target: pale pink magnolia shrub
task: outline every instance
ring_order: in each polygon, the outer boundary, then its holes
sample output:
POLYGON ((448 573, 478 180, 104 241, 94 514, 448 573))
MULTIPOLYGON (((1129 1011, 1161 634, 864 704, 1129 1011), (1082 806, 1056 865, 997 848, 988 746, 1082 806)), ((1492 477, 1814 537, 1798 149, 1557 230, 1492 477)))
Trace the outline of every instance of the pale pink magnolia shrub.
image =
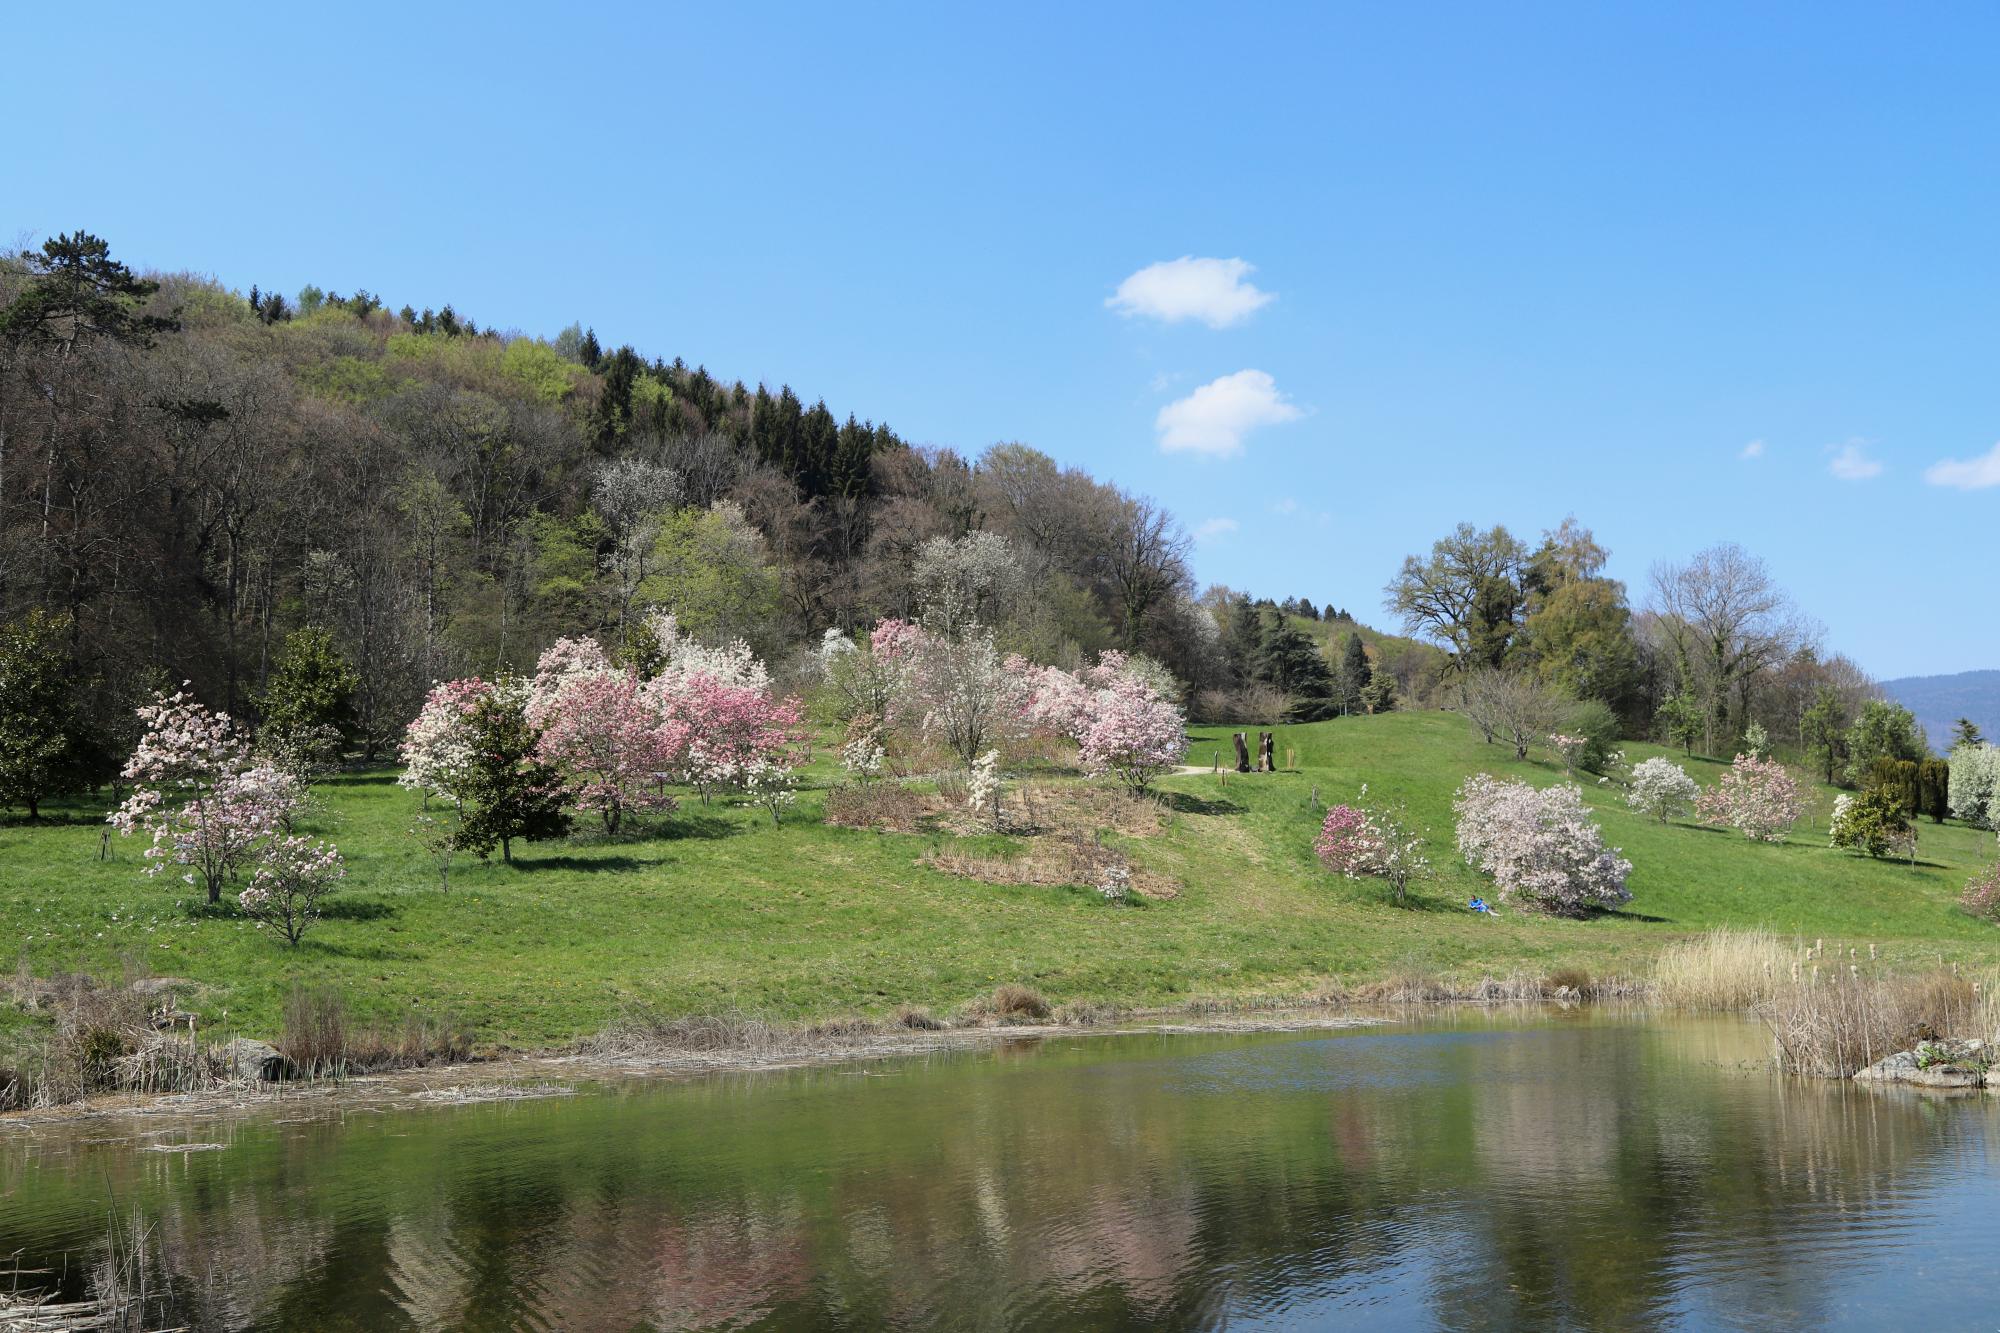
POLYGON ((975 627, 962 638, 945 637, 906 622, 884 621, 872 635, 871 650, 877 659, 895 665, 899 675, 887 714, 889 722, 904 733, 918 736, 947 749, 968 772, 980 754, 1029 734, 1031 685, 1015 659, 1002 659, 989 632, 975 627))
POLYGON ((287 825, 304 795, 298 780, 269 765, 251 766, 248 750, 226 714, 212 713, 187 694, 157 695, 153 704, 136 710, 147 728, 122 772, 135 785, 131 794, 107 820, 125 836, 143 830, 150 835, 146 874, 157 877, 171 866, 185 866, 182 877, 189 885, 200 884, 210 904, 219 902, 224 888, 255 856, 262 843, 287 825))
POLYGON ((1797 780, 1777 761, 1740 753, 1714 786, 1702 792, 1696 801, 1696 812, 1703 821, 1712 825, 1733 827, 1750 840, 1782 844, 1803 813, 1803 796, 1797 780))
POLYGON ((1612 907, 1631 900, 1626 884, 1632 864, 1606 846, 1576 784, 1565 784, 1539 790, 1523 782, 1503 781, 1482 773, 1469 778, 1460 788, 1453 807, 1457 816, 1457 846, 1467 862, 1494 879, 1501 900, 1560 915, 1582 915, 1590 909, 1612 907))
POLYGON ((239 904, 245 913, 261 923, 276 927, 291 946, 296 947, 306 930, 319 919, 322 901, 335 890, 346 873, 344 861, 336 847, 319 839, 293 835, 274 837, 266 846, 251 882, 239 895, 239 904))
POLYGON ((2000 863, 1969 879, 1960 897, 1960 905, 1967 913, 1984 920, 2000 924, 2000 863))
POLYGON ((1430 868, 1421 837, 1399 815, 1344 805, 1330 806, 1314 844, 1315 853, 1325 866, 1349 879, 1378 878, 1388 883, 1398 903, 1406 899, 1410 882, 1428 875, 1430 868))
POLYGON ((1585 755, 1590 743, 1587 737, 1562 733, 1551 733, 1547 738, 1547 742, 1569 773, 1574 774, 1585 755))
POLYGON ((1079 765, 1092 776, 1113 774, 1134 790, 1143 792, 1157 776, 1178 764, 1185 750, 1185 718, 1180 708, 1162 694, 1150 676, 1134 667, 1122 652, 1106 651, 1095 665, 1075 675, 1055 667, 1032 667, 1017 657, 1009 657, 1006 668, 1024 682, 1027 692, 1022 715, 1035 731, 1067 737, 1078 745, 1079 765))

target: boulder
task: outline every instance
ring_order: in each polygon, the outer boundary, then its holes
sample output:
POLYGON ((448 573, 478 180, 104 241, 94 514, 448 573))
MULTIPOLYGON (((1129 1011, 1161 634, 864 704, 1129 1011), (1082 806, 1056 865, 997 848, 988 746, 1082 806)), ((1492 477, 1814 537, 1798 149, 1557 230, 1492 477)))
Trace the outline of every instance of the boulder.
POLYGON ((1856 1073, 1855 1080, 1901 1083, 1932 1088, 1968 1088, 1990 1085, 2000 1086, 1992 1076, 1997 1068, 1990 1068, 1986 1042, 1976 1041, 1941 1041, 1925 1043, 1917 1049, 1895 1053, 1856 1073))
POLYGON ((267 1043, 246 1038, 236 1038, 218 1049, 217 1055, 224 1066, 234 1077, 255 1081, 278 1081, 289 1077, 292 1069, 291 1062, 275 1047, 267 1043))

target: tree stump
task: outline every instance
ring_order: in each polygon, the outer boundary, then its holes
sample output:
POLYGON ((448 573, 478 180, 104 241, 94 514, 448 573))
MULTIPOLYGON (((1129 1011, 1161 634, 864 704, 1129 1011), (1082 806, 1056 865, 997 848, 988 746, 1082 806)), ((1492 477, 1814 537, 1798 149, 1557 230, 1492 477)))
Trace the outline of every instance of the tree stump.
POLYGON ((1246 737, 1245 733, 1239 732, 1234 734, 1234 744, 1237 757, 1236 771, 1240 773, 1248 773, 1252 771, 1246 737))
POLYGON ((1259 743, 1258 771, 1267 773, 1276 772, 1274 758, 1274 732, 1259 732, 1259 743))

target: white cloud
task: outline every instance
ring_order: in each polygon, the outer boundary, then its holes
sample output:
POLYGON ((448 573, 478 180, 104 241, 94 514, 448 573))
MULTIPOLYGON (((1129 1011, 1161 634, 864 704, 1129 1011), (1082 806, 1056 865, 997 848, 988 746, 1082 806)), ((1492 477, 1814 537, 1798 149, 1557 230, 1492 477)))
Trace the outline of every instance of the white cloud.
POLYGON ((1244 280, 1255 268, 1239 258, 1224 259, 1184 256, 1176 260, 1151 264, 1127 277, 1104 305, 1127 317, 1144 316, 1170 324, 1195 318, 1218 330, 1236 324, 1276 298, 1244 280))
POLYGON ((1745 460, 1751 460, 1763 457, 1766 451, 1766 443, 1762 438, 1751 440, 1743 446, 1739 453, 1739 458, 1745 460))
POLYGON ((1828 446, 1835 453, 1828 467, 1834 477, 1847 481, 1862 481, 1878 477, 1884 470, 1884 464, 1866 455, 1864 443, 1855 439, 1839 447, 1828 446))
POLYGON ((1929 484, 1970 491, 2000 486, 2000 443, 1996 443, 1986 454, 1964 460, 1950 459, 1942 460, 1925 470, 1924 477, 1929 484))
POLYGON ((1236 519, 1228 517, 1213 517, 1205 520, 1195 527, 1194 536, 1198 542, 1207 543, 1228 535, 1233 534, 1239 530, 1240 525, 1236 519))
POLYGON ((1284 515, 1290 515, 1296 513, 1299 508, 1298 501, 1292 497, 1286 497, 1268 506, 1273 513, 1284 515))
POLYGON ((1160 446, 1165 452, 1192 452, 1227 458, 1241 452, 1245 436, 1257 427, 1294 421, 1304 414, 1279 391, 1269 373, 1248 369, 1218 378, 1160 409, 1156 421, 1160 446))

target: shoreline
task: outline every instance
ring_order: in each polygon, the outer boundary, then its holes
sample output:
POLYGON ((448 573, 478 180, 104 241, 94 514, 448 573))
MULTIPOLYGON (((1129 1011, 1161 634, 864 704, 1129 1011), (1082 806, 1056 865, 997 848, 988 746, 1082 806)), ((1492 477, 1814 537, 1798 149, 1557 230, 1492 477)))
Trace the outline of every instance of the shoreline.
POLYGON ((1048 1040, 1065 1037, 1346 1030, 1394 1023, 1395 1017, 1360 1014, 1327 1006, 1275 1005, 1265 1009, 1191 1016, 1186 1009, 1135 1011, 1110 1022, 990 1024, 927 1030, 892 1027, 811 1035, 805 1028, 780 1033, 774 1042, 697 1049, 633 1044, 630 1049, 509 1052, 454 1063, 327 1078, 256 1082, 234 1080, 196 1092, 148 1094, 112 1093, 69 1105, 24 1109, 0 1114, 0 1134, 42 1126, 121 1118, 170 1120, 287 1109, 374 1113, 399 1108, 545 1099, 573 1095, 585 1085, 766 1073, 975 1050, 1004 1042, 1048 1040))

